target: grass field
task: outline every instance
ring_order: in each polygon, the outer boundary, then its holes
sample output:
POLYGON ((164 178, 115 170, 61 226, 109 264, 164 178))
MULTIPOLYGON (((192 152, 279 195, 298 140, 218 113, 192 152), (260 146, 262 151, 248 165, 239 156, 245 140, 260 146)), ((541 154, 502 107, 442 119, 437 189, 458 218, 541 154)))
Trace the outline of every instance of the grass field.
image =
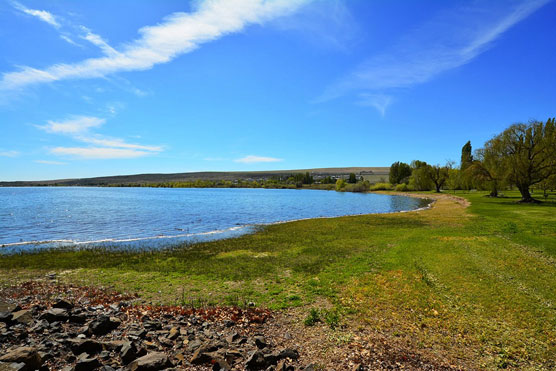
POLYGON ((232 239, 186 246, 167 251, 135 253, 96 251, 57 251, 0 257, 0 283, 5 284, 55 271, 65 280, 114 286, 118 289, 137 292, 146 300, 161 303, 216 304, 235 304, 249 301, 275 309, 302 307, 305 313, 326 301, 341 317, 341 322, 350 326, 368 326, 392 341, 409 347, 439 354, 453 364, 468 368, 553 369, 556 364, 556 202, 550 201, 535 205, 517 204, 518 193, 506 192, 506 198, 492 199, 480 193, 456 194, 472 203, 469 207, 460 199, 447 195, 440 196, 432 209, 419 212, 307 220, 269 226, 254 234, 232 239))

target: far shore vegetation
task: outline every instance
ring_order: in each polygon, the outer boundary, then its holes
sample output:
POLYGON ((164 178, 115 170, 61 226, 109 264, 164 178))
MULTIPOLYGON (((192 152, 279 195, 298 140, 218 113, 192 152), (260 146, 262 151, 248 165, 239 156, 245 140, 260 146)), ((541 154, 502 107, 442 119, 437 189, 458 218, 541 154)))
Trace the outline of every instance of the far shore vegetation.
POLYGON ((56 272, 62 282, 111 286, 122 291, 139 293, 144 300, 155 304, 208 305, 253 305, 291 312, 291 318, 308 327, 320 322, 328 324, 330 338, 350 339, 355 328, 365 327, 380 335, 383 341, 441 358, 461 369, 556 370, 556 184, 556 131, 554 118, 545 121, 513 125, 473 152, 470 142, 463 145, 460 164, 433 165, 420 161, 393 163, 388 180, 372 182, 355 173, 317 183, 310 172, 282 180, 288 187, 313 187, 341 191, 378 191, 389 194, 404 194, 436 199, 432 208, 413 212, 303 220, 261 227, 256 233, 230 239, 176 246, 162 250, 60 249, 0 256, 0 284, 6 285, 56 272))

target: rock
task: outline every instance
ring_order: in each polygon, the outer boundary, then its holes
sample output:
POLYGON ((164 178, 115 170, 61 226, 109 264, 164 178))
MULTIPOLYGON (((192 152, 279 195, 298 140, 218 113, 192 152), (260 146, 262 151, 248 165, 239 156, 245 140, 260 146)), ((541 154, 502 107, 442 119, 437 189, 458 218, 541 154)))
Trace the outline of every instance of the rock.
POLYGON ((32 323, 33 319, 32 314, 30 310, 21 310, 16 312, 12 313, 12 321, 19 323, 28 325, 32 323))
POLYGON ((245 366, 247 370, 263 370, 266 368, 267 364, 265 360, 264 355, 261 351, 257 350, 249 354, 249 356, 247 360, 246 361, 245 366))
POLYGON ((312 363, 308 365, 303 368, 303 371, 316 371, 317 369, 317 368, 316 364, 312 363))
POLYGON ((120 325, 120 320, 116 318, 111 318, 105 315, 101 315, 95 320, 90 323, 88 329, 89 334, 92 335, 101 336, 111 332, 115 329, 120 325))
POLYGON ((225 359, 221 358, 217 359, 215 359, 213 365, 212 370, 217 371, 230 371, 231 369, 231 367, 225 359))
POLYGON ((126 342, 123 346, 120 353, 120 357, 122 360, 123 364, 128 364, 136 359, 138 355, 138 351, 137 348, 134 343, 130 342, 126 342))
POLYGON ((49 322, 49 323, 58 322, 64 322, 69 318, 68 314, 66 310, 61 308, 53 308, 51 309, 46 311, 42 313, 39 319, 43 319, 49 322))
POLYGON ((103 345, 100 342, 90 339, 85 340, 81 339, 73 339, 68 341, 70 349, 74 354, 78 355, 84 353, 91 355, 100 353, 103 349, 103 345))
POLYGON ((188 343, 188 350, 193 351, 194 351, 199 348, 202 344, 202 342, 196 339, 188 343))
POLYGON ((358 364, 354 366, 353 371, 364 371, 365 369, 365 368, 362 364, 358 364))
POLYGON ((0 299, 0 312, 10 312, 15 311, 15 310, 18 306, 3 299, 0 299))
POLYGON ((153 352, 137 359, 130 364, 129 369, 132 371, 143 371, 160 370, 168 368, 172 366, 172 365, 167 356, 163 353, 153 352))
POLYGON ((255 345, 260 349, 262 349, 268 346, 268 344, 263 336, 255 336, 254 339, 255 345))
POLYGON ((29 368, 33 370, 42 367, 43 361, 38 352, 36 348, 30 347, 20 347, 10 351, 4 355, 0 357, 0 362, 8 362, 23 363, 29 368))
POLYGON ((0 371, 23 371, 26 369, 26 365, 23 363, 18 363, 14 362, 12 363, 8 363, 0 362, 0 371))
POLYGON ((277 359, 279 360, 287 358, 294 360, 296 360, 299 358, 299 354, 297 350, 289 348, 287 348, 278 353, 277 359))
POLYGON ((13 316, 11 312, 1 312, 0 315, 0 322, 6 323, 7 324, 11 324, 13 316))
POLYGON ((216 343, 207 342, 202 345, 194 352, 192 357, 190 361, 193 364, 202 364, 210 362, 218 356, 213 353, 222 347, 222 344, 216 343))
POLYGON ((87 318, 86 315, 82 314, 70 314, 69 317, 69 322, 72 323, 81 324, 85 323, 87 318))
POLYGON ((74 307, 73 304, 70 303, 62 299, 58 299, 53 305, 52 307, 55 308, 59 308, 69 310, 73 308, 74 307))
POLYGON ((224 324, 225 326, 229 328, 229 327, 233 327, 235 324, 235 322, 231 320, 226 320, 224 324))
POLYGON ((230 335, 226 337, 226 341, 231 344, 239 340, 240 338, 239 334, 236 332, 235 332, 230 335))
POLYGON ((175 340, 180 334, 180 332, 178 328, 174 327, 172 327, 169 332, 168 336, 166 337, 170 340, 175 340))
POLYGON ((101 367, 101 363, 95 358, 80 358, 75 365, 74 370, 75 371, 91 371, 101 367))

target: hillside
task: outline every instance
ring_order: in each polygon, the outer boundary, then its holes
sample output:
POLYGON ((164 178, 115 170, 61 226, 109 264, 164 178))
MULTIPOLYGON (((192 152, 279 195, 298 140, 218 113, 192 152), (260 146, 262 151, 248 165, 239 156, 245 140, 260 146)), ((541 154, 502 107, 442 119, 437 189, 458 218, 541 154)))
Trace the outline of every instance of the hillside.
POLYGON ((36 181, 20 181, 0 182, 0 186, 97 186, 101 185, 106 186, 115 185, 160 183, 169 182, 183 182, 199 180, 258 180, 267 179, 275 177, 286 177, 292 174, 309 172, 314 176, 316 180, 323 177, 330 176, 347 176, 350 172, 355 174, 373 182, 388 178, 389 171, 389 167, 345 167, 343 168, 323 168, 307 169, 285 170, 278 170, 243 172, 191 172, 187 173, 153 174, 143 174, 97 177, 89 178, 48 180, 36 181))

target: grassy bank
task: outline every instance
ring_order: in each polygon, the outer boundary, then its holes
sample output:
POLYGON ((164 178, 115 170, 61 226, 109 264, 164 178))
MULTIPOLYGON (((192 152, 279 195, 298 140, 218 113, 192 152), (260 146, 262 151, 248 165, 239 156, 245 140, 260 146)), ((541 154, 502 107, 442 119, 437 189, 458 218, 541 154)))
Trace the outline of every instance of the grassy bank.
POLYGON ((464 202, 446 195, 440 197, 432 209, 420 212, 307 220, 269 226, 255 234, 233 239, 199 244, 162 252, 134 253, 95 251, 57 251, 0 258, 0 282, 6 283, 56 270, 65 280, 112 285, 119 289, 139 292, 147 300, 166 303, 209 303, 232 304, 251 301, 275 309, 304 306, 306 312, 326 301, 341 314, 343 322, 368 326, 391 342, 442 355, 452 363, 479 368, 507 367, 537 369, 554 367, 556 340, 556 203, 548 202, 538 205, 517 205, 518 194, 510 193, 508 198, 493 199, 477 193, 458 195, 472 202, 467 209, 464 202))

